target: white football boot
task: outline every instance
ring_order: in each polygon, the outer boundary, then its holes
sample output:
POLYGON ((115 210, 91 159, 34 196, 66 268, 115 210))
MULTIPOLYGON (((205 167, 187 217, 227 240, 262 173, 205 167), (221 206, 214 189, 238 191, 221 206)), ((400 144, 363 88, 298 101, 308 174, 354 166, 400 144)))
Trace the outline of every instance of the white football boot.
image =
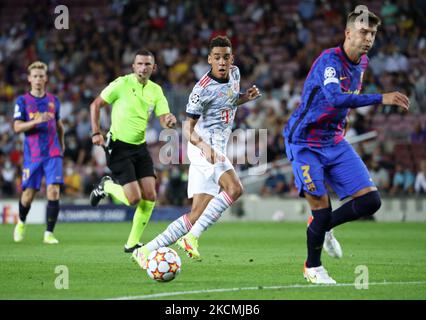
POLYGON ((15 242, 22 242, 24 239, 26 226, 24 222, 23 222, 19 219, 14 229, 13 238, 15 242))
POLYGON ((48 244, 58 244, 59 242, 55 237, 52 232, 46 231, 44 233, 43 243, 48 244))
POLYGON ((304 270, 303 275, 304 273, 304 278, 309 282, 315 284, 336 284, 336 281, 329 276, 327 270, 322 266, 317 267, 307 268, 305 262, 304 270))
POLYGON ((340 244, 334 236, 332 228, 330 231, 326 232, 323 245, 323 249, 327 252, 328 255, 334 258, 341 258, 343 254, 342 249, 340 244))

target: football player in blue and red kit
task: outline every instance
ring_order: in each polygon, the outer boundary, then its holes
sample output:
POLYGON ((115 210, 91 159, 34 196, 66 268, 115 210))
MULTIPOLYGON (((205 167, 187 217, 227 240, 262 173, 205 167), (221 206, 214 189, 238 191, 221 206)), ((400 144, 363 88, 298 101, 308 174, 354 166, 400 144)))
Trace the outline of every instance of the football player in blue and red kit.
POLYGON ((363 76, 368 64, 367 52, 372 48, 378 27, 381 23, 381 19, 369 10, 349 13, 347 20, 343 45, 325 50, 314 62, 304 84, 301 104, 291 116, 284 130, 287 157, 291 161, 297 187, 300 195, 306 198, 312 211, 312 218, 307 230, 307 258, 304 268, 304 276, 309 282, 319 284, 333 284, 337 282, 330 277, 321 262, 321 253, 326 233, 338 225, 369 215, 373 215, 381 206, 381 200, 377 188, 374 184, 364 163, 344 137, 344 130, 348 113, 351 108, 380 104, 393 105, 408 110, 410 101, 406 96, 398 92, 379 94, 360 94, 363 76), (326 187, 326 182, 341 199, 352 198, 333 212, 326 187))
POLYGON ((57 244, 58 240, 54 237, 53 232, 57 219, 59 211, 60 185, 63 184, 62 159, 64 148, 64 131, 60 116, 60 104, 57 97, 45 91, 47 80, 47 64, 37 61, 28 66, 28 80, 31 86, 30 92, 18 97, 16 101, 13 126, 15 133, 25 133, 22 178, 22 193, 19 203, 19 220, 14 230, 14 242, 20 242, 24 239, 26 218, 36 193, 40 189, 43 176, 47 187, 47 208, 46 213, 47 228, 44 234, 43 242, 47 244, 57 244))

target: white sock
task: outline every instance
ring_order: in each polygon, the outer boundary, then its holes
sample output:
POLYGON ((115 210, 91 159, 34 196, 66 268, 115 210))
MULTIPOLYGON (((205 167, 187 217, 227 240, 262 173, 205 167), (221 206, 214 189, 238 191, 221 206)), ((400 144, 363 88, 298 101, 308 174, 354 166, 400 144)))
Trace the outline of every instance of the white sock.
POLYGON ((231 197, 224 191, 223 191, 210 201, 206 208, 200 217, 192 227, 191 232, 195 237, 199 238, 202 233, 219 219, 224 211, 232 205, 233 201, 231 197))
POLYGON ((161 247, 166 247, 174 243, 181 237, 190 231, 192 227, 192 225, 185 213, 184 215, 172 222, 164 231, 151 241, 145 245, 149 249, 147 250, 153 251, 161 247))

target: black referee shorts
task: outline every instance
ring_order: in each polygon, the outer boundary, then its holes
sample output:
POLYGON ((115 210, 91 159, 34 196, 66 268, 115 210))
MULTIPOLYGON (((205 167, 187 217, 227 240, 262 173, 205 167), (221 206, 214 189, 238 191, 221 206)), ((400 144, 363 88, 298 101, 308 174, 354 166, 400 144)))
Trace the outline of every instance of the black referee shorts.
POLYGON ((138 145, 129 144, 118 140, 112 141, 106 150, 107 165, 112 172, 113 177, 121 186, 131 182, 136 181, 142 178, 150 176, 156 177, 154 170, 153 162, 145 143, 138 145))

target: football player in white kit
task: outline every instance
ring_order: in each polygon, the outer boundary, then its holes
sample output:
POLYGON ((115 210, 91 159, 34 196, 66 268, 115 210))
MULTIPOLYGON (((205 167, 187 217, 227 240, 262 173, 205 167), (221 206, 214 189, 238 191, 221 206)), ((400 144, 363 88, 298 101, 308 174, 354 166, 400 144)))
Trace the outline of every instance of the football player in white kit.
POLYGON ((223 212, 243 194, 243 187, 230 161, 226 156, 226 147, 232 128, 237 106, 257 98, 261 95, 257 87, 253 86, 244 93, 240 93, 240 73, 238 67, 234 66, 231 42, 227 37, 218 36, 210 41, 208 61, 212 69, 202 77, 193 88, 186 108, 187 118, 183 126, 183 132, 188 142, 187 152, 190 162, 188 182, 188 197, 193 199, 191 212, 182 216, 173 222, 160 234, 154 239, 142 247, 134 251, 132 257, 142 268, 146 268, 146 258, 150 252, 159 248, 171 245, 177 241, 178 246, 185 250, 192 259, 201 259, 198 250, 198 239, 203 232, 220 218, 223 212))

